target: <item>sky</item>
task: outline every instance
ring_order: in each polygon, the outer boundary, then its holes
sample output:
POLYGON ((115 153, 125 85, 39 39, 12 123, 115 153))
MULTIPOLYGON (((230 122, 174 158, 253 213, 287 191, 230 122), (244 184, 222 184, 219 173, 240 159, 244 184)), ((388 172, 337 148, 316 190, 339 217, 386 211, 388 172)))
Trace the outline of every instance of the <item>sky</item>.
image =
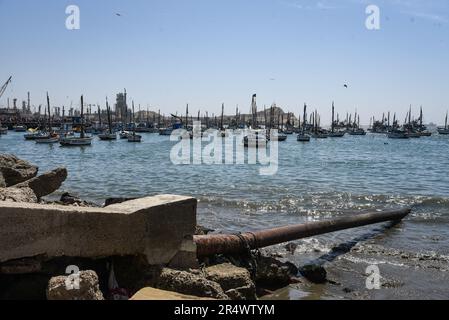
POLYGON ((321 113, 322 123, 330 123, 332 100, 341 115, 358 110, 363 124, 368 124, 372 116, 379 118, 388 111, 396 112, 402 120, 411 104, 416 118, 422 104, 426 121, 441 124, 449 106, 449 1, 443 0, 144 0, 0 0, 0 86, 11 74, 14 80, 0 99, 0 106, 6 106, 7 97, 24 100, 30 90, 32 105, 45 104, 45 93, 49 92, 52 104, 79 107, 80 94, 84 95, 86 103, 105 105, 105 97, 115 101, 115 94, 126 88, 129 97, 144 109, 166 113, 183 113, 188 102, 191 114, 199 111, 220 114, 222 102, 228 114, 234 114, 237 104, 243 113, 250 113, 251 95, 256 94, 259 110, 274 103, 285 110, 299 114, 304 103, 321 113), (377 5, 380 10, 380 30, 368 30, 365 25, 368 15, 365 10, 368 5, 377 5), (80 30, 66 29, 67 5, 77 5, 80 10, 80 30))

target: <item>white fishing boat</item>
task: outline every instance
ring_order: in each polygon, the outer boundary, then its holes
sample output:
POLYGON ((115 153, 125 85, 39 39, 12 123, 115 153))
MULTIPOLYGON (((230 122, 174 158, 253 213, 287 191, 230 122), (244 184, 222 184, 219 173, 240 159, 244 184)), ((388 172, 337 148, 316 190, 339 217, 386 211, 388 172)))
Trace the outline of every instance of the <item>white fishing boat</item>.
POLYGON ((88 146, 92 144, 92 137, 64 137, 59 140, 59 141, 62 146, 88 146))
POLYGON ((446 115, 445 122, 445 126, 441 128, 439 128, 437 129, 439 134, 442 135, 449 135, 448 118, 448 112, 446 115))
POLYGON ((132 133, 128 135, 128 142, 135 143, 140 143, 142 140, 142 136, 136 134, 135 128, 134 113, 134 101, 132 101, 132 113, 133 127, 133 131, 132 133))
POLYGON ((107 98, 106 99, 106 103, 108 122, 108 131, 98 135, 99 139, 103 141, 108 141, 117 140, 117 135, 112 130, 112 126, 111 119, 110 110, 107 98))
POLYGON ((17 125, 13 127, 14 131, 17 132, 25 132, 27 131, 27 127, 24 125, 17 125))
POLYGON ((73 136, 68 136, 62 137, 59 141, 62 147, 63 146, 90 146, 92 143, 93 138, 85 135, 84 126, 84 121, 83 104, 84 106, 83 96, 81 96, 81 130, 80 135, 79 137, 73 136))
POLYGON ((60 139, 59 135, 52 135, 45 139, 40 139, 36 140, 36 144, 49 144, 58 143, 60 139))

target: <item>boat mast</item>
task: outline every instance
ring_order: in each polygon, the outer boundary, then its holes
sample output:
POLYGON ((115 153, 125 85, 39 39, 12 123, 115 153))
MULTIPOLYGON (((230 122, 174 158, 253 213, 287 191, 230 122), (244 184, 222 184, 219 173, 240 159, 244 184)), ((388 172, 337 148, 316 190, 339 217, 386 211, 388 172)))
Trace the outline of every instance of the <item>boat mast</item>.
POLYGON ((101 114, 100 105, 97 105, 98 113, 99 123, 99 127, 101 131, 102 125, 101 118, 101 114))
POLYGON ((305 102, 304 107, 303 122, 303 129, 302 127, 303 134, 305 133, 307 120, 307 106, 305 102))
POLYGON ((107 115, 108 119, 109 133, 112 134, 112 126, 111 119, 110 110, 108 102, 108 98, 106 96, 106 101, 107 115))
POLYGON ((48 114, 48 118, 49 134, 51 131, 51 118, 50 113, 51 115, 50 110, 50 102, 48 92, 47 93, 47 102, 48 114))
POLYGON ((133 136, 135 136, 135 127, 134 112, 134 99, 132 102, 132 122, 133 132, 133 136))
POLYGON ((334 101, 332 101, 332 133, 334 133, 335 117, 335 110, 334 101))
POLYGON ((83 94, 81 97, 81 119, 80 117, 81 121, 81 131, 80 135, 81 139, 83 139, 85 138, 84 125, 84 113, 83 104, 84 106, 83 94))
POLYGON ((446 121, 444 123, 444 129, 448 130, 447 129, 447 110, 446 113, 446 121))
POLYGON ((222 105, 221 123, 221 129, 223 132, 224 128, 223 125, 224 127, 224 102, 222 105))

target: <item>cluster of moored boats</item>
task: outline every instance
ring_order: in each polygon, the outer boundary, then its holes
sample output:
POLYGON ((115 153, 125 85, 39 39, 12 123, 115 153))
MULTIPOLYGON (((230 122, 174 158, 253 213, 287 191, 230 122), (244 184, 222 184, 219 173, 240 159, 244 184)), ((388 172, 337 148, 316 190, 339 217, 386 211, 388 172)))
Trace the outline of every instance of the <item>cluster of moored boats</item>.
MULTIPOLYGON (((23 125, 16 125, 13 129, 17 132, 25 132, 24 138, 39 144, 54 144, 58 143, 63 146, 84 146, 91 145, 95 135, 102 141, 113 141, 119 139, 123 139, 133 143, 142 142, 142 136, 138 133, 157 133, 163 136, 169 136, 177 129, 186 129, 185 134, 181 138, 205 137, 205 130, 212 128, 218 130, 223 138, 228 136, 227 129, 250 129, 248 134, 244 136, 243 142, 246 147, 255 146, 275 140, 281 142, 287 140, 288 135, 297 134, 297 142, 309 142, 313 139, 342 138, 346 135, 357 136, 365 136, 367 132, 385 134, 392 139, 407 139, 431 136, 432 134, 423 124, 423 112, 421 107, 419 118, 413 119, 411 107, 403 124, 400 126, 395 113, 390 123, 390 113, 382 115, 382 120, 376 121, 373 116, 368 130, 363 129, 360 125, 360 116, 356 111, 354 115, 346 113, 346 119, 341 122, 339 114, 335 114, 335 106, 332 102, 332 122, 330 128, 322 128, 320 116, 316 110, 308 115, 307 110, 307 104, 304 105, 303 114, 298 116, 297 120, 288 113, 286 122, 284 122, 284 114, 275 104, 269 109, 264 108, 263 113, 264 120, 260 121, 260 113, 257 112, 256 95, 252 97, 252 112, 250 120, 240 115, 237 108, 236 117, 228 119, 227 126, 224 120, 224 105, 222 105, 222 112, 220 122, 215 116, 215 121, 209 121, 207 114, 199 132, 195 132, 193 117, 189 118, 188 104, 185 116, 172 115, 172 121, 170 125, 160 126, 161 120, 159 113, 158 125, 154 118, 152 123, 135 123, 134 116, 134 100, 132 104, 132 122, 126 125, 112 122, 112 112, 106 97, 107 125, 102 125, 101 111, 98 106, 99 127, 87 126, 84 117, 84 105, 83 96, 81 96, 81 113, 78 124, 64 125, 58 129, 53 128, 50 113, 50 99, 47 92, 47 107, 43 124, 37 129, 28 129, 23 125)), ((448 115, 446 113, 445 126, 437 128, 437 132, 442 135, 449 135, 448 115)), ((0 122, 0 134, 7 134, 8 128, 3 127, 0 122)), ((200 122, 200 112, 196 120, 200 122)))

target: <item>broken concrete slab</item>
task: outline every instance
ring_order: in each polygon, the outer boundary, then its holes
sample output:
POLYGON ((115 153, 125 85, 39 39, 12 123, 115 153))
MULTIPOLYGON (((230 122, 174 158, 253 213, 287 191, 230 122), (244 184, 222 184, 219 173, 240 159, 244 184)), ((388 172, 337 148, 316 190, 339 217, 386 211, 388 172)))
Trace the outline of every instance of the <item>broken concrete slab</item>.
POLYGON ((196 224, 196 212, 197 200, 193 198, 173 195, 161 195, 134 200, 101 208, 74 207, 7 202, 0 202, 0 242, 2 246, 0 253, 0 262, 42 255, 49 257, 64 257, 97 258, 111 256, 144 255, 149 265, 168 265, 176 256, 184 259, 176 259, 180 267, 185 266, 189 267, 196 264, 196 252, 193 240, 196 224))

